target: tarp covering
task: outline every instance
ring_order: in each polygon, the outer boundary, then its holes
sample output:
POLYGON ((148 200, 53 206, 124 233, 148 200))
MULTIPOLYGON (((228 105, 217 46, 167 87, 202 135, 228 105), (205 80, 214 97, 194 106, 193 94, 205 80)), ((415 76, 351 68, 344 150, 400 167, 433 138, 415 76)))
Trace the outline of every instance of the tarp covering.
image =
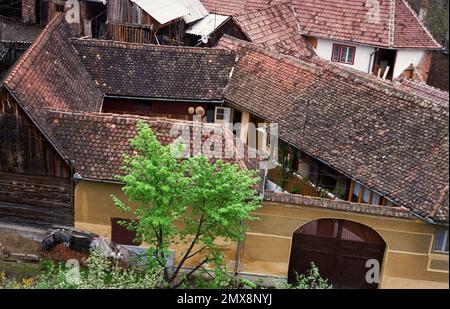
POLYGON ((208 14, 207 10, 204 7, 199 0, 130 0, 137 5, 143 10, 155 19, 161 24, 165 24, 171 21, 182 17, 186 23, 190 23, 202 18, 208 14))
POLYGON ((193 25, 186 31, 186 33, 195 35, 200 36, 208 36, 212 33, 230 18, 229 16, 214 14, 209 14, 204 18, 193 25))
POLYGON ((187 9, 188 9, 189 13, 188 15, 182 16, 186 23, 191 23, 198 20, 203 18, 208 15, 208 12, 201 2, 198 0, 181 0, 184 4, 187 9))

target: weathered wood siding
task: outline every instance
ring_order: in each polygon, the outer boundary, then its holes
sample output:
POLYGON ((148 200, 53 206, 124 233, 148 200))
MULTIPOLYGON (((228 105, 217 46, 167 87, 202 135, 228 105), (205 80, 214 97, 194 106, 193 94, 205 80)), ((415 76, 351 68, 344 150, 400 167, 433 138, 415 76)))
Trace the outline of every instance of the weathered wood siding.
POLYGON ((157 22, 137 5, 129 0, 109 0, 107 4, 107 21, 114 23, 129 23, 141 25, 145 25, 149 26, 153 24, 156 26, 157 22))
POLYGON ((4 221, 37 225, 62 224, 73 225, 73 220, 72 186, 69 167, 43 135, 16 103, 14 99, 3 89, 0 93, 0 221, 4 221))

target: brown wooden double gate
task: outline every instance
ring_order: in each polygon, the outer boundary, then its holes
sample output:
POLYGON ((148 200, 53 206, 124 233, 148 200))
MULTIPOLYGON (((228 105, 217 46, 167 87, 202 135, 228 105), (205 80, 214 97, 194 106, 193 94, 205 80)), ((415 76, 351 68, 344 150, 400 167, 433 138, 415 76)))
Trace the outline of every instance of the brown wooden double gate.
POLYGON ((361 224, 350 221, 334 219, 321 219, 308 223, 296 231, 293 236, 288 279, 290 283, 295 283, 298 274, 306 274, 310 267, 312 261, 318 266, 321 276, 328 279, 336 288, 350 288, 373 289, 378 288, 378 283, 368 283, 366 280, 366 275, 369 270, 366 266, 366 262, 370 259, 374 259, 378 261, 381 269, 385 248, 385 242, 375 231, 368 227, 361 224))

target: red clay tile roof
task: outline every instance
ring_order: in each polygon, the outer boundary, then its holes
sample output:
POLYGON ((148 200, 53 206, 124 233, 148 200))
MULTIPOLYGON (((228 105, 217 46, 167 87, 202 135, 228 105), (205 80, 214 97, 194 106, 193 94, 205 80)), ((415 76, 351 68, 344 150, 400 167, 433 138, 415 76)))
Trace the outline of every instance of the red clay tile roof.
POLYGON ((405 48, 437 49, 441 48, 421 23, 413 11, 404 0, 381 0, 377 1, 357 0, 292 0, 295 5, 301 27, 302 34, 307 35, 382 47, 405 48))
POLYGON ((407 78, 401 78, 395 82, 398 88, 411 93, 415 94, 424 98, 431 101, 441 104, 445 107, 449 108, 449 93, 431 86, 424 83, 420 83, 407 78))
POLYGON ((328 199, 316 197, 303 196, 284 193, 280 193, 266 192, 263 199, 270 202, 288 204, 296 206, 297 205, 302 207, 306 206, 309 207, 322 208, 343 211, 347 211, 366 214, 407 219, 414 219, 415 217, 410 210, 402 207, 394 207, 374 206, 372 205, 355 203, 341 200, 328 199))
MULTIPOLYGON (((62 150, 74 163, 76 170, 83 178, 94 180, 116 181, 115 176, 123 173, 120 168, 123 163, 123 154, 132 154, 132 149, 128 142, 137 134, 136 125, 138 120, 142 120, 148 124, 162 145, 167 145, 175 141, 181 133, 173 137, 171 129, 176 124, 178 129, 185 128, 190 130, 191 144, 194 130, 193 122, 156 118, 143 117, 128 115, 117 115, 111 114, 66 112, 47 110, 47 125, 58 145, 62 150)), ((222 161, 240 164, 242 168, 256 169, 259 162, 255 159, 248 159, 248 149, 230 132, 215 124, 203 124, 202 143, 210 136, 209 129, 223 130, 224 134, 211 138, 210 141, 216 143, 221 149, 222 157, 225 157, 225 151, 231 149, 235 151, 236 143, 245 150, 243 157, 236 156, 236 151, 233 158, 226 159, 222 161)), ((214 145, 212 149, 204 148, 202 154, 212 157, 214 150, 214 145)))
POLYGON ((294 9, 292 5, 287 3, 283 3, 257 10, 239 14, 233 16, 234 21, 252 42, 276 51, 296 56, 299 53, 309 56, 316 54, 308 41, 300 35, 299 25, 294 14, 294 9))
POLYGON ((284 1, 282 0, 230 0, 226 1, 222 0, 201 0, 201 1, 205 7, 210 13, 214 13, 222 15, 229 15, 229 16, 249 11, 261 9, 274 4, 279 3, 284 1))
POLYGON ((211 101, 222 99, 223 91, 228 82, 231 70, 235 62, 235 54, 226 51, 201 48, 150 45, 94 40, 79 40, 72 40, 72 44, 78 53, 84 65, 102 92, 109 95, 154 98, 211 101))
POLYGON ((100 111, 103 97, 102 93, 97 89, 69 41, 74 35, 64 19, 63 14, 54 18, 16 63, 10 72, 5 78, 4 85, 18 100, 29 113, 34 116, 36 121, 40 120, 43 108, 52 108, 62 110, 75 111, 79 110, 96 112, 100 111))
POLYGON ((279 137, 344 174, 379 192, 399 205, 413 210, 418 214, 440 222, 448 221, 448 208, 449 146, 448 141, 449 117, 448 108, 396 89, 392 84, 377 82, 361 73, 356 73, 323 63, 318 66, 249 45, 240 49, 239 58, 231 81, 225 93, 225 99, 232 104, 271 122, 279 123, 279 137))
POLYGON ((440 49, 441 47, 422 24, 413 10, 405 0, 379 0, 375 1, 361 0, 241 0, 220 1, 212 0, 201 0, 206 8, 212 13, 216 7, 217 14, 228 15, 236 15, 255 10, 260 10, 281 3, 293 3, 302 34, 317 37, 382 47, 432 49, 440 49))

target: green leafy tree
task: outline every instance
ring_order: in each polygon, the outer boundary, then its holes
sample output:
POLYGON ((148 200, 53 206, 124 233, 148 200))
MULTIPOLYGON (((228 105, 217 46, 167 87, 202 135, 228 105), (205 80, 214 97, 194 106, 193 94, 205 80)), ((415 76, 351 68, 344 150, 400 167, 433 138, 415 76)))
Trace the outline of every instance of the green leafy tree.
MULTIPOLYGON (((243 170, 237 165, 225 163, 219 160, 213 164, 203 157, 192 157, 182 161, 172 157, 174 147, 178 151, 182 150, 180 144, 170 147, 161 145, 149 127, 143 122, 137 123, 138 133, 130 142, 135 154, 125 156, 124 161, 125 176, 118 176, 119 180, 124 183, 123 191, 127 196, 129 202, 137 202, 139 206, 133 213, 136 220, 127 227, 134 230, 144 238, 145 242, 151 245, 150 253, 154 256, 154 262, 164 268, 164 279, 169 287, 176 288, 183 284, 196 272, 204 269, 207 264, 216 267, 215 271, 224 271, 222 254, 217 243, 218 239, 238 240, 243 237, 244 228, 243 221, 255 220, 250 214, 261 205, 255 187, 259 180, 255 171, 243 170), (180 245, 184 248, 177 266, 170 272, 166 266, 169 249, 172 245, 180 245), (181 270, 188 261, 195 264, 189 272, 181 274, 181 270)), ((116 206, 125 211, 131 210, 123 201, 113 197, 116 206)))
POLYGON ((428 8, 424 18, 424 21, 426 25, 435 38, 444 46, 448 45, 449 33, 449 0, 443 0, 441 1, 433 1, 428 8))

